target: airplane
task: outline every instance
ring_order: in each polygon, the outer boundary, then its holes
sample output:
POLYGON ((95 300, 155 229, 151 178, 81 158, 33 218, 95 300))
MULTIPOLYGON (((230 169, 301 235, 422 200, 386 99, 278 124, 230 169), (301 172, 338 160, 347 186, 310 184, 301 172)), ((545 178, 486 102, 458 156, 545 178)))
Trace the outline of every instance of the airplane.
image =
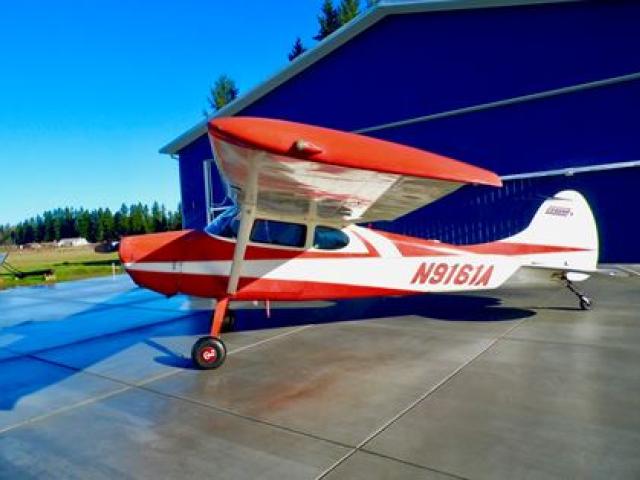
POLYGON ((203 230, 185 230, 126 237, 120 243, 119 255, 126 271, 138 285, 169 296, 179 294, 217 299, 211 318, 210 335, 197 339, 190 354, 195 365, 202 369, 216 369, 224 363, 227 349, 219 334, 234 321, 228 307, 231 301, 264 301, 268 310, 270 301, 302 301, 489 290, 505 286, 528 288, 559 281, 578 297, 580 309, 591 309, 592 301, 573 284, 597 273, 598 241, 596 222, 585 198, 577 191, 565 190, 544 201, 526 230, 503 240, 473 245, 457 245, 385 232, 362 226, 381 220, 392 220, 435 201, 465 185, 502 186, 496 173, 437 154, 366 136, 299 123, 258 117, 225 117, 208 122, 208 133, 217 166, 225 179, 233 202, 203 230))

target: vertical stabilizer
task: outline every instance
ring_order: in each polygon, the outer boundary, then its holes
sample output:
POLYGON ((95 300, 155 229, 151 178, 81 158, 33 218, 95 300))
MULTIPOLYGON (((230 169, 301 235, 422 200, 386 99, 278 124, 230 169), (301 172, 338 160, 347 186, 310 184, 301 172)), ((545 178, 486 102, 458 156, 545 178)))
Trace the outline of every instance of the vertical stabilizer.
POLYGON ((541 205, 530 224, 526 229, 512 237, 502 240, 502 242, 538 246, 536 254, 523 254, 523 265, 569 270, 596 271, 598 258, 598 236, 596 223, 591 210, 586 200, 578 191, 566 190, 558 193, 541 205), (549 252, 545 253, 547 247, 549 252))

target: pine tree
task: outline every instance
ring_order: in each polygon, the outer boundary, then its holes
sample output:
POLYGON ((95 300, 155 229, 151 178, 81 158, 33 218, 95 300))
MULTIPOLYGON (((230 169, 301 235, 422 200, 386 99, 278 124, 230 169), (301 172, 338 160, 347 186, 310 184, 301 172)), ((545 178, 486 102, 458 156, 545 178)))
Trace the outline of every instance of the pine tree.
POLYGON ((166 208, 163 203, 161 207, 160 217, 161 219, 161 230, 159 231, 167 231, 168 229, 168 223, 167 212, 166 208))
POLYGON ((44 234, 43 241, 48 242, 52 242, 55 238, 54 221, 54 217, 52 211, 47 211, 43 213, 44 221, 44 234))
POLYGON ((62 210, 58 209, 53 212, 53 236, 52 241, 56 241, 62 239, 62 229, 63 223, 62 210))
POLYGON ((36 242, 40 242, 44 241, 45 237, 45 225, 43 216, 39 215, 36 218, 36 242))
POLYGON ((169 230, 178 230, 182 229, 182 207, 180 202, 176 211, 169 214, 169 230))
POLYGON ((354 18, 359 14, 359 0, 341 0, 341 2, 338 10, 339 12, 339 16, 340 24, 344 25, 350 21, 354 18))
POLYGON ((118 211, 114 216, 114 228, 116 237, 121 237, 129 233, 129 210, 126 204, 123 203, 118 211))
POLYGON ((89 239, 90 234, 91 218, 89 211, 82 209, 76 214, 76 220, 75 220, 78 236, 89 239))
POLYGON ((150 230, 147 224, 147 219, 145 213, 145 207, 140 203, 130 206, 130 224, 128 233, 133 234, 141 234, 148 233, 150 230))
MULTIPOLYGON (((210 90, 209 97, 207 98, 208 106, 211 112, 216 112, 235 99, 238 95, 239 91, 234 81, 225 74, 219 76, 210 90)), ((209 112, 205 111, 206 116, 209 112)))
POLYGON ((100 217, 100 223, 102 227, 103 233, 103 239, 107 241, 113 240, 116 237, 114 229, 114 218, 112 213, 109 208, 106 208, 100 217))
POLYGON ((319 27, 319 31, 317 35, 313 37, 316 40, 321 41, 339 28, 341 25, 338 12, 334 6, 332 0, 325 0, 321 8, 321 13, 318 17, 319 27))
POLYGON ((306 49, 303 45, 301 40, 300 37, 297 37, 292 49, 288 55, 289 62, 290 61, 291 61, 306 51, 306 49))
POLYGON ((61 234, 63 238, 68 238, 77 236, 77 232, 75 226, 75 222, 74 213, 72 209, 67 206, 62 213, 62 221, 61 234))
POLYGON ((90 242, 102 241, 103 233, 100 223, 99 215, 99 211, 93 209, 90 213, 90 224, 89 231, 87 239, 90 242))
POLYGON ((151 211, 151 227, 152 231, 157 232, 161 232, 166 230, 166 219, 162 217, 164 217, 164 211, 163 213, 164 206, 161 207, 157 201, 155 201, 152 206, 151 211))
POLYGON ((31 223, 27 221, 27 222, 24 223, 23 230, 23 235, 22 242, 23 244, 30 243, 34 241, 34 234, 33 227, 31 223))

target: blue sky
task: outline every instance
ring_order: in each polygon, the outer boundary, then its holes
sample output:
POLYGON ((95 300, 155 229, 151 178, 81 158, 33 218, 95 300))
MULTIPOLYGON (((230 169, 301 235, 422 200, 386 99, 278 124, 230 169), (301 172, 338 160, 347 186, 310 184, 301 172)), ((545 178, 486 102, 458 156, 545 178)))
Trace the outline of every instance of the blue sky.
POLYGON ((220 73, 226 73, 236 80, 242 94, 284 66, 296 35, 308 46, 315 44, 311 38, 317 31, 316 15, 322 0, 201 0, 161 1, 23 0, 3 4, 0 28, 0 165, 3 181, 0 190, 0 223, 14 223, 57 206, 118 208, 121 203, 160 201, 173 208, 179 200, 177 161, 157 152, 161 146, 200 120, 209 87, 220 73))

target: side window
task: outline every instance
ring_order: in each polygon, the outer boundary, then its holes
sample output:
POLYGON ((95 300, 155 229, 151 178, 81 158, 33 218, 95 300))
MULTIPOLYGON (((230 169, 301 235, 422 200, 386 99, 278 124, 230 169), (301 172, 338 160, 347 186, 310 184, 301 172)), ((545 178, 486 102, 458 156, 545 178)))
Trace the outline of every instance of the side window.
POLYGON ((316 226, 314 233, 313 246, 318 249, 333 250, 341 249, 349 244, 349 237, 342 231, 335 228, 320 226, 316 226))
POLYGON ((304 247, 306 235, 306 225, 298 224, 270 220, 256 219, 251 232, 250 240, 254 242, 272 244, 283 246, 296 247, 304 247))

